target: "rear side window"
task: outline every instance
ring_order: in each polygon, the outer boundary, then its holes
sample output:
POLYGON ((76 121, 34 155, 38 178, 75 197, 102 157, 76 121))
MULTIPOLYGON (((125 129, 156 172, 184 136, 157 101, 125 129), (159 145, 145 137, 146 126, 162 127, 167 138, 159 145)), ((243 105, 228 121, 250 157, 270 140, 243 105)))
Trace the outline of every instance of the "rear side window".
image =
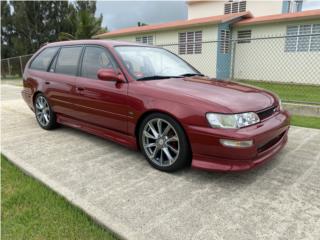
POLYGON ((93 79, 97 79, 97 74, 98 70, 103 68, 106 69, 114 69, 112 61, 110 56, 105 49, 101 48, 102 47, 88 46, 90 47, 86 47, 85 52, 83 58, 81 74, 81 76, 93 79))
POLYGON ((61 49, 56 63, 55 72, 58 73, 77 76, 77 72, 78 66, 80 55, 81 55, 82 47, 77 46, 75 47, 64 47, 61 49))
POLYGON ((30 66, 31 69, 46 71, 48 71, 47 70, 49 66, 59 47, 51 47, 43 50, 32 62, 30 66))

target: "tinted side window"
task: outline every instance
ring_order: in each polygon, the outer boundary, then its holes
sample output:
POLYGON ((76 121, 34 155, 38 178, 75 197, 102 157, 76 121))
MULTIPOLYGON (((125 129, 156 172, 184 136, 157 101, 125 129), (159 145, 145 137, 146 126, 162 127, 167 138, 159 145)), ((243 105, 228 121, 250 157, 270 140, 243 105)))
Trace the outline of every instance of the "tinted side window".
POLYGON ((70 75, 76 75, 77 73, 79 59, 81 54, 82 48, 83 47, 64 47, 61 49, 56 63, 55 72, 70 75))
POLYGON ((108 68, 112 69, 114 68, 110 56, 106 50, 100 47, 88 46, 90 47, 86 47, 85 52, 83 58, 82 68, 81 72, 81 76, 94 79, 97 79, 97 73, 99 69, 104 68, 108 68))
POLYGON ((56 53, 59 48, 60 47, 51 47, 43 50, 32 62, 30 66, 31 69, 41 70, 46 72, 52 59, 56 53))

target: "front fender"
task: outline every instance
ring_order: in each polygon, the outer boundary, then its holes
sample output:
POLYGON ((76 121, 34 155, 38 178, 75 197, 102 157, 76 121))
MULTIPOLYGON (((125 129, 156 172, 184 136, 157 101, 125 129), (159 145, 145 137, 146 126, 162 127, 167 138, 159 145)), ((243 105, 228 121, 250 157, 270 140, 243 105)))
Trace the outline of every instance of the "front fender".
POLYGON ((134 136, 139 125, 143 118, 149 114, 156 112, 160 112, 166 114, 170 116, 174 119, 185 129, 190 125, 207 126, 207 122, 205 118, 205 110, 200 107, 196 108, 193 104, 185 104, 175 101, 165 99, 161 98, 157 98, 149 96, 129 97, 129 113, 128 130, 128 134, 134 136))

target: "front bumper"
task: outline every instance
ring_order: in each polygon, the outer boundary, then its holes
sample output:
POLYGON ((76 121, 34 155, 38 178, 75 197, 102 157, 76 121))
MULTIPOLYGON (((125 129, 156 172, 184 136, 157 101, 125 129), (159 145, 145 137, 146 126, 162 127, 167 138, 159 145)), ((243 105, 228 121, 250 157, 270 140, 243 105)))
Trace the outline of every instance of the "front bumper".
POLYGON ((247 170, 262 164, 272 158, 286 144, 290 121, 288 113, 284 111, 275 114, 259 123, 249 127, 234 130, 228 129, 216 129, 208 127, 190 126, 187 127, 187 131, 190 139, 193 154, 192 167, 206 170, 235 171, 247 170), (223 146, 220 142, 220 139, 228 139, 242 141, 253 140, 253 146, 246 148, 235 148, 223 146))

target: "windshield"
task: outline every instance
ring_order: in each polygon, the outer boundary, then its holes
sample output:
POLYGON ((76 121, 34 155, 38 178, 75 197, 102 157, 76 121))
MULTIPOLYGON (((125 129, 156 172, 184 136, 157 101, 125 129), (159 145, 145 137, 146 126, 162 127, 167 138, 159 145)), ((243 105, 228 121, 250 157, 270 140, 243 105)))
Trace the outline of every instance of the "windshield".
POLYGON ((180 58, 177 56, 164 49, 151 47, 137 46, 119 46, 114 48, 122 59, 123 62, 129 72, 135 79, 140 80, 148 80, 160 78, 171 77, 180 77, 183 75, 200 75, 200 73, 180 58))

